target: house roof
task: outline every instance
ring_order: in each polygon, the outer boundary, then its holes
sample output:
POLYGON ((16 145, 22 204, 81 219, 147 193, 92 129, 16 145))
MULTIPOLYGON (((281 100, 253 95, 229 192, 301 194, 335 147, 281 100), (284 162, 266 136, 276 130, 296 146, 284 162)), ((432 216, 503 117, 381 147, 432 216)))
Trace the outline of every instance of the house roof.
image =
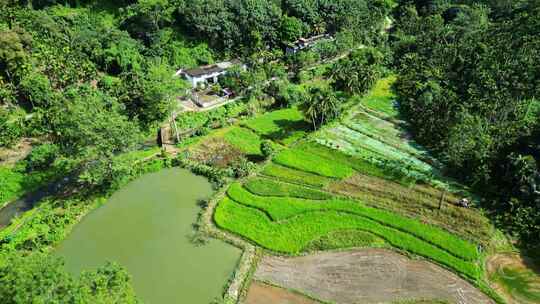
POLYGON ((175 74, 177 76, 183 74, 188 75, 192 77, 199 77, 204 75, 208 75, 216 73, 220 73, 235 65, 240 65, 243 63, 238 59, 232 59, 234 60, 221 62, 215 64, 207 65, 194 68, 186 69, 182 69, 178 70, 175 74))
POLYGON ((183 70, 182 72, 193 77, 197 77, 210 74, 217 73, 224 71, 224 68, 214 64, 211 65, 203 66, 195 68, 183 70))

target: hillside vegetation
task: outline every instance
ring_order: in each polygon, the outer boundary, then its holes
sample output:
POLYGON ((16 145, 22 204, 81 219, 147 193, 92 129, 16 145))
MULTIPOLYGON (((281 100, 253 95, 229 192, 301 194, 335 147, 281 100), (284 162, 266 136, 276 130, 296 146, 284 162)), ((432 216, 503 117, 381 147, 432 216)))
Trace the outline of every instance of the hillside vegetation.
MULTIPOLYGON (((396 78, 390 77, 379 81, 374 88, 345 113, 342 119, 323 127, 316 132, 290 143, 275 155, 256 177, 248 178, 244 183, 233 183, 228 189, 225 197, 218 205, 214 218, 218 226, 240 235, 257 244, 273 251, 291 254, 297 254, 313 248, 324 249, 326 243, 331 248, 346 248, 352 243, 371 246, 370 242, 362 241, 364 234, 350 234, 351 231, 363 231, 381 239, 391 247, 424 257, 443 265, 470 279, 487 292, 482 264, 484 256, 480 248, 489 245, 493 232, 488 220, 477 210, 457 207, 459 197, 468 193, 461 185, 440 175, 437 167, 422 160, 436 164, 425 150, 397 135, 405 132, 392 117, 382 118, 383 99, 392 106, 394 99, 388 84, 396 78), (367 136, 372 139, 372 145, 356 144, 346 145, 342 137, 345 133, 331 133, 336 129, 352 123, 357 124, 362 131, 351 130, 350 136, 367 136), (378 137, 369 132, 370 121, 363 119, 367 113, 376 119, 383 119, 385 128, 393 132, 379 133, 378 137), (443 191, 447 192, 440 210, 438 205, 443 191), (341 245, 337 236, 342 233, 351 237, 344 237, 341 245), (333 242, 321 240, 330 235, 335 237, 333 242), (379 102, 373 103, 374 94, 378 94, 379 102), (380 153, 374 152, 373 145, 377 145, 380 153), (360 238, 357 242, 350 240, 356 235, 360 238), (397 153, 383 153, 387 150, 397 153)), ((255 121, 262 123, 277 115, 268 112, 255 121)))

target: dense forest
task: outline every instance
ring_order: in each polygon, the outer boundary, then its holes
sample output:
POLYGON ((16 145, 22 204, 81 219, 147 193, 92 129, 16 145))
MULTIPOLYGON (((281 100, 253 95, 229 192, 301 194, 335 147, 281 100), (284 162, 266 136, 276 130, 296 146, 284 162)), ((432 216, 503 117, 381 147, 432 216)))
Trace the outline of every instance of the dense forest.
POLYGON ((396 87, 402 112, 410 123, 416 139, 436 153, 448 166, 449 173, 465 181, 484 196, 485 206, 501 225, 522 238, 525 244, 534 245, 540 236, 540 104, 537 99, 540 92, 540 3, 536 1, 486 1, 487 6, 470 1, 406 1, 394 12, 397 22, 392 34, 395 64, 399 76, 396 87))

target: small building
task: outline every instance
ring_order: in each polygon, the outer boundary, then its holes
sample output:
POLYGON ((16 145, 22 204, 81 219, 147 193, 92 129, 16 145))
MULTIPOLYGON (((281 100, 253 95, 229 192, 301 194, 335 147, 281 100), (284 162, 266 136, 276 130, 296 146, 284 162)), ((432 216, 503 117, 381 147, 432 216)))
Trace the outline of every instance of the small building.
POLYGON ((186 69, 182 69, 176 72, 175 76, 183 76, 191 84, 192 88, 197 88, 201 84, 213 83, 217 83, 220 76, 225 75, 228 69, 233 66, 242 64, 239 60, 232 60, 209 65, 201 66, 196 68, 186 69))
POLYGON ((327 40, 332 40, 334 39, 331 35, 327 34, 320 34, 322 35, 318 35, 307 38, 301 38, 290 44, 286 46, 286 54, 288 55, 292 55, 297 53, 302 50, 309 48, 320 42, 327 40))

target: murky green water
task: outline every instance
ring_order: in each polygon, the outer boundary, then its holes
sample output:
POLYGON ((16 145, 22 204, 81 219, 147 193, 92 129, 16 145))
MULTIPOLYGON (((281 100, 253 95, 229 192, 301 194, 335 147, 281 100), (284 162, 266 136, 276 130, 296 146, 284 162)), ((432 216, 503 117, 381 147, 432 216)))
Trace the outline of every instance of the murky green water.
POLYGON ((212 240, 209 244, 199 247, 193 245, 188 239, 199 208, 196 204, 197 199, 208 197, 212 193, 210 184, 204 179, 182 169, 173 168, 144 176, 126 186, 114 194, 105 205, 92 212, 79 223, 70 235, 57 250, 57 254, 65 258, 67 270, 78 274, 81 270, 97 268, 108 260, 117 262, 126 268, 132 276, 136 293, 145 303, 156 304, 166 303, 199 304, 207 304, 215 297, 220 295, 227 280, 232 273, 240 254, 239 250, 220 241, 212 240))

